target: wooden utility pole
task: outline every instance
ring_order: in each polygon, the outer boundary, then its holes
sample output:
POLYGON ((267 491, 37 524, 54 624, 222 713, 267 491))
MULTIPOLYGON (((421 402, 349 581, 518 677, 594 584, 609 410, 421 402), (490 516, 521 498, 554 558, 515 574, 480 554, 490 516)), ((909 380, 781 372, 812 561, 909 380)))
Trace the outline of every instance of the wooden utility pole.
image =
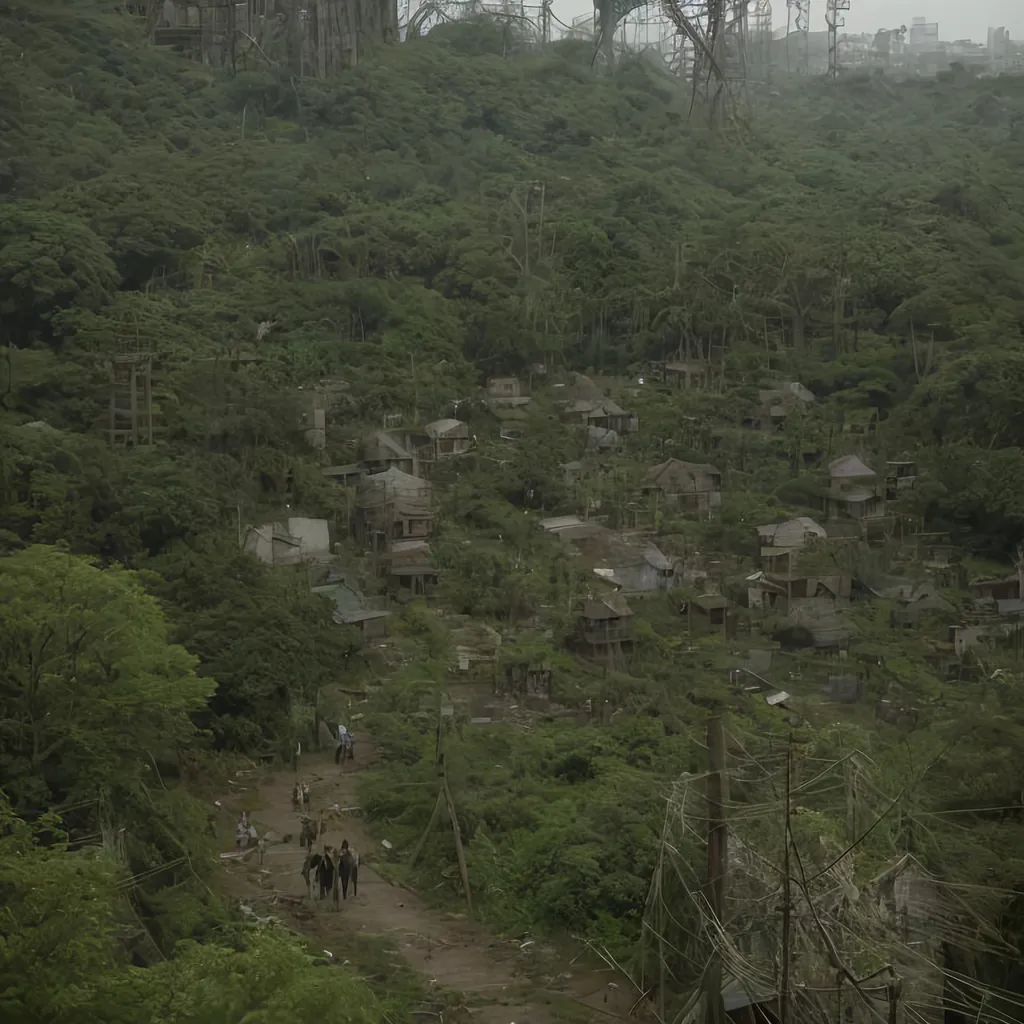
POLYGON ((439 706, 435 754, 435 762, 439 776, 439 789, 436 801, 427 826, 410 858, 410 867, 414 866, 421 854, 427 839, 436 826, 443 811, 446 811, 452 830, 463 889, 468 908, 472 911, 472 902, 467 863, 454 800, 448 783, 446 762, 444 750, 444 717, 443 708, 439 706))
MULTIPOLYGON (((707 852, 708 856, 707 875, 708 888, 707 897, 714 924, 719 927, 724 926, 725 908, 725 884, 727 869, 727 831, 724 806, 727 796, 727 785, 725 776, 726 752, 723 718, 716 714, 708 723, 707 733, 708 763, 709 772, 707 784, 708 824, 707 852)), ((722 992, 722 966, 718 936, 714 935, 711 956, 704 976, 706 1016, 707 1024, 726 1024, 722 992)))
POLYGON ((791 940, 791 926, 792 908, 791 904, 790 855, 791 836, 790 830, 792 766, 792 740, 787 750, 786 766, 784 839, 782 888, 783 892, 781 973, 779 997, 779 1024, 789 1024, 791 940))

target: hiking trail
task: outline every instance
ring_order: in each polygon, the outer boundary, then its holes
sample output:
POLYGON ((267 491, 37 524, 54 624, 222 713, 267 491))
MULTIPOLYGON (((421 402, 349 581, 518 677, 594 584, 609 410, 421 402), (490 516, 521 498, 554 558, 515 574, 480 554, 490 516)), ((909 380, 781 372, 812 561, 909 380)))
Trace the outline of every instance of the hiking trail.
MULTIPOLYGON (((310 816, 315 819, 324 811, 326 845, 338 847, 345 838, 360 855, 358 897, 349 896, 336 912, 329 900, 308 899, 301 872, 305 851, 299 846, 300 818, 292 806, 292 789, 297 775, 289 768, 254 772, 220 803, 235 816, 245 808, 260 835, 270 833, 278 839, 267 844, 262 868, 255 852, 243 860, 225 859, 225 885, 229 892, 260 915, 273 915, 330 951, 332 939, 360 934, 387 938, 408 964, 439 987, 464 993, 475 1024, 553 1024, 570 1019, 580 1023, 625 1020, 638 995, 627 979, 605 966, 584 965, 582 956, 559 964, 552 950, 537 943, 523 951, 518 943, 499 940, 463 914, 434 909, 409 889, 388 883, 374 868, 389 852, 371 838, 358 810, 358 775, 369 766, 369 742, 356 749, 363 760, 335 766, 332 750, 304 754, 297 773, 311 788, 310 816), (267 897, 279 897, 268 907, 267 897)), ((407 856, 407 851, 395 851, 396 857, 407 856)))

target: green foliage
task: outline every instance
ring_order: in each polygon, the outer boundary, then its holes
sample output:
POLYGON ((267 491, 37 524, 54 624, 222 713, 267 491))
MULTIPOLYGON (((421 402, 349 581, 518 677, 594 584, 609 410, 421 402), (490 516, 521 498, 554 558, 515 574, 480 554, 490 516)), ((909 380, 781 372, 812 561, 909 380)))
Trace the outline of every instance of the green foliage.
POLYGON ((32 826, 15 816, 7 799, 0 792, 0 892, 4 908, 0 936, 0 1011, 6 1019, 40 1023, 73 1016, 88 1016, 99 1006, 104 984, 117 964, 116 946, 117 924, 111 911, 116 902, 117 866, 99 849, 70 853, 67 836, 58 817, 46 814, 32 826))
POLYGON ((215 687, 195 674, 196 659, 181 647, 170 643, 168 627, 156 602, 146 595, 134 574, 119 568, 102 570, 62 550, 33 546, 0 561, 0 678, 2 682, 2 768, 5 785, 19 808, 36 811, 62 802, 86 800, 115 785, 129 787, 140 779, 144 764, 155 756, 171 755, 195 733, 189 716, 203 707, 215 687))

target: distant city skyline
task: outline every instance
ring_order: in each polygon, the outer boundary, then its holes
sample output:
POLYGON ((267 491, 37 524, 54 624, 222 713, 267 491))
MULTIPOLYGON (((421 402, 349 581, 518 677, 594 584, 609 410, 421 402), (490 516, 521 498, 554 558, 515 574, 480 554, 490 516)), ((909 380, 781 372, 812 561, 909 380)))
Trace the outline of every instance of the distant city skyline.
MULTIPOLYGON (((867 33, 910 25, 914 17, 923 17, 929 22, 938 22, 940 39, 946 41, 970 38, 977 42, 986 42, 988 28, 1005 26, 1013 39, 1024 39, 1024 0, 893 0, 851 0, 851 10, 845 13, 846 25, 843 31, 853 34, 867 33)), ((557 17, 567 24, 580 15, 593 13, 592 0, 553 0, 552 10, 557 17)), ((811 31, 825 31, 825 0, 811 0, 811 31)), ((786 0, 773 0, 773 26, 777 29, 786 25, 786 0)), ((539 0, 523 0, 528 6, 534 3, 539 7, 539 0)))

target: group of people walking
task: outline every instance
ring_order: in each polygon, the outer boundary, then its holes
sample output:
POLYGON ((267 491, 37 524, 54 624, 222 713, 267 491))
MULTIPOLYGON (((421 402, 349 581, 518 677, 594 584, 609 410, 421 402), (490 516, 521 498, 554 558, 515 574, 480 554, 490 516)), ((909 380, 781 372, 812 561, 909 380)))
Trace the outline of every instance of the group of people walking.
MULTIPOLYGON (((336 906, 340 899, 347 899, 350 885, 353 897, 357 896, 359 855, 351 846, 347 838, 342 840, 340 847, 322 845, 319 853, 312 850, 326 830, 322 814, 317 822, 310 816, 311 802, 311 788, 305 780, 296 777, 292 790, 291 799, 293 811, 299 813, 301 826, 299 843, 306 851, 301 872, 309 897, 313 896, 314 883, 322 901, 329 893, 336 906)), ((264 842, 251 822, 247 811, 243 811, 235 829, 236 851, 245 852, 252 843, 258 843, 262 864, 264 842)), ((340 723, 337 727, 337 743, 334 760, 335 764, 354 760, 354 736, 340 723)), ((302 744, 297 743, 293 753, 293 766, 297 773, 302 744)))

